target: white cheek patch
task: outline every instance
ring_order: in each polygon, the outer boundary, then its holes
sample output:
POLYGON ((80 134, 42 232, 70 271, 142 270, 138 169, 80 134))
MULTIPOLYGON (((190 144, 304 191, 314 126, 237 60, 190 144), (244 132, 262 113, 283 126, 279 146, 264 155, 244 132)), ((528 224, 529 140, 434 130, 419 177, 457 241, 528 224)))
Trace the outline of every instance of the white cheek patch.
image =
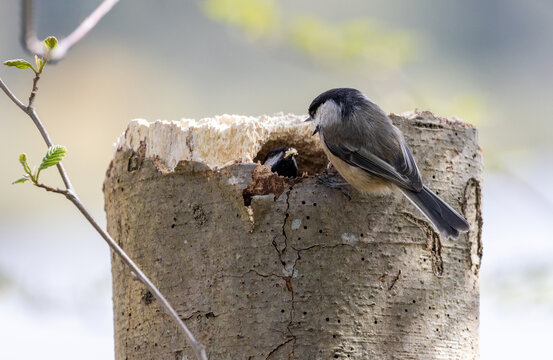
POLYGON ((329 125, 332 125, 341 121, 340 115, 341 113, 341 107, 337 103, 332 100, 328 100, 319 107, 315 115, 315 125, 319 125, 323 128, 329 125))

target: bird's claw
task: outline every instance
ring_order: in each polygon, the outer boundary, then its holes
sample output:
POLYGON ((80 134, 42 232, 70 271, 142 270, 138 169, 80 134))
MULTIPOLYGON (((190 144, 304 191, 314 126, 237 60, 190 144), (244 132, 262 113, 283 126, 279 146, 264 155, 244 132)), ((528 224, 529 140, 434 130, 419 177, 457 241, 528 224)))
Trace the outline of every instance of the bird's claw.
POLYGON ((346 182, 338 182, 331 180, 329 175, 326 173, 322 174, 317 177, 318 182, 330 188, 339 190, 351 201, 351 197, 349 193, 344 187, 344 186, 349 184, 346 182))

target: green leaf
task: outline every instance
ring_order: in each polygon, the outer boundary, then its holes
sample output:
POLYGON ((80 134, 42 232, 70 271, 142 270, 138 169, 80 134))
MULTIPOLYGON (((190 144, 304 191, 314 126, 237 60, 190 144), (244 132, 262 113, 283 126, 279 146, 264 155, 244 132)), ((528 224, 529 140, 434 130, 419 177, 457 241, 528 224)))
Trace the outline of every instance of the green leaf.
POLYGON ((27 177, 24 177, 20 178, 12 182, 12 184, 24 183, 25 182, 31 180, 27 177))
POLYGON ((57 46, 58 42, 57 38, 53 36, 50 36, 43 41, 44 46, 50 51, 55 50, 53 49, 57 46))
POLYGON ((31 170, 29 164, 28 166, 27 156, 25 153, 21 153, 19 157, 19 161, 23 167, 24 170, 26 174, 31 175, 31 170))
POLYGON ((38 72, 34 68, 30 63, 23 59, 14 59, 12 60, 8 60, 3 63, 3 64, 7 66, 14 67, 21 69, 25 69, 29 68, 33 70, 34 72, 38 72))
POLYGON ((48 150, 40 165, 38 170, 39 172, 47 168, 55 165, 60 162, 67 152, 67 150, 64 146, 60 145, 52 145, 48 150))

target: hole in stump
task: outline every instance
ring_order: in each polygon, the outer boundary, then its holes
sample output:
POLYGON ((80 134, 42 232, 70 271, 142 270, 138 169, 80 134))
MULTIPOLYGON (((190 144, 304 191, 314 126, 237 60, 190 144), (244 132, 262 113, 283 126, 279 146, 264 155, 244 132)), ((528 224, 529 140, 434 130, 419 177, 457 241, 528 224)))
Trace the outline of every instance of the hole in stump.
POLYGON ((295 157, 298 169, 298 175, 306 172, 310 175, 322 173, 325 169, 328 161, 326 156, 321 148, 316 148, 302 138, 298 137, 293 139, 281 139, 277 138, 268 140, 261 148, 253 160, 255 163, 263 161, 268 153, 273 149, 284 146, 293 147, 299 152, 295 157))

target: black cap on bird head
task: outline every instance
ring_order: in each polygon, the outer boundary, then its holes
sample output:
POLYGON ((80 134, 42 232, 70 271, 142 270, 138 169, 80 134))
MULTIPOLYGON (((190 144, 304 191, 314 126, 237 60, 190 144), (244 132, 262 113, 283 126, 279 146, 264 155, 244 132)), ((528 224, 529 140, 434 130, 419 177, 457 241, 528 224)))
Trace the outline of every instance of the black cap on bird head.
POLYGON ((333 100, 341 109, 341 114, 344 119, 350 116, 358 105, 360 101, 366 101, 366 97, 359 90, 351 88, 336 88, 324 92, 316 97, 311 103, 308 111, 311 119, 314 118, 319 107, 329 100, 333 100))

